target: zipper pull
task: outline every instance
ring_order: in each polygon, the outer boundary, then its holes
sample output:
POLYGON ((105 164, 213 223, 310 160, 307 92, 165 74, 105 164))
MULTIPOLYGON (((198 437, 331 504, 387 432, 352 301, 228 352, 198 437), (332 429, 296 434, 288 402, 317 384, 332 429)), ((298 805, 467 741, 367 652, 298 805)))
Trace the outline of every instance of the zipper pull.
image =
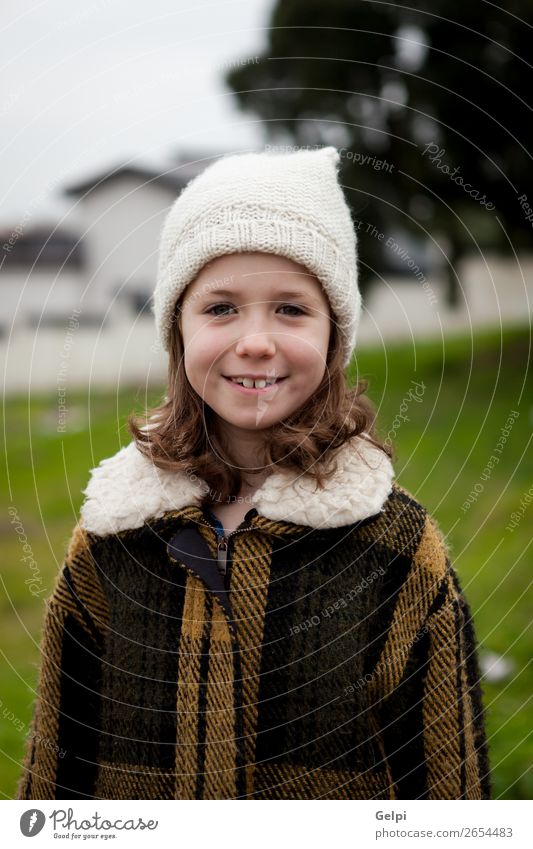
POLYGON ((218 551, 217 553, 218 569, 221 575, 225 576, 227 569, 227 562, 228 540, 227 536, 222 536, 218 542, 218 551))

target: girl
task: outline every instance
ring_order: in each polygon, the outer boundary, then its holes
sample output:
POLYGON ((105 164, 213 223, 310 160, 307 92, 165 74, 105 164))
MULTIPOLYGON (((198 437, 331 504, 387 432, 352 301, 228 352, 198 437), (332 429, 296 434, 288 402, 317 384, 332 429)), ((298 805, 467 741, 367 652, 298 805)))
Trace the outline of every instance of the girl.
POLYGON ((17 798, 183 799, 487 799, 491 792, 475 639, 470 613, 436 521, 394 478, 390 449, 378 440, 364 381, 349 389, 344 374, 354 348, 361 306, 357 281, 355 232, 338 178, 339 152, 328 148, 287 154, 254 153, 223 157, 190 182, 171 208, 163 228, 154 308, 159 338, 170 356, 168 396, 146 423, 130 420, 133 441, 93 471, 79 520, 46 612, 38 698, 17 798))

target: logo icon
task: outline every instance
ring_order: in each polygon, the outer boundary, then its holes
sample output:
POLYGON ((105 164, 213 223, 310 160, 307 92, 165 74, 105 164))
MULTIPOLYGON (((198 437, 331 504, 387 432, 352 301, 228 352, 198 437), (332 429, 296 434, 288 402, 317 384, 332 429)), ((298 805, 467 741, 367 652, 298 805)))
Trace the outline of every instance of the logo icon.
POLYGON ((45 814, 40 809, 30 809, 23 813, 20 819, 20 828, 23 835, 28 837, 32 837, 38 834, 42 829, 46 820, 45 814))

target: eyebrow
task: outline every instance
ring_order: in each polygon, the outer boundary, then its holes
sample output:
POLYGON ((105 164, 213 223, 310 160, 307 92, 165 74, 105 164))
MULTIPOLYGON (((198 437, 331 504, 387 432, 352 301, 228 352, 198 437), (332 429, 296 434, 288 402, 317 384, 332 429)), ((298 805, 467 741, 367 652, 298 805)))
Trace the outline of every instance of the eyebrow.
MULTIPOLYGON (((310 293, 294 290, 285 290, 277 293, 276 299, 294 298, 297 299, 307 299, 316 303, 319 303, 319 299, 310 293)), ((239 297, 239 293, 236 293, 228 289, 216 289, 216 291, 201 294, 200 297, 207 299, 216 295, 219 295, 229 297, 239 297)))

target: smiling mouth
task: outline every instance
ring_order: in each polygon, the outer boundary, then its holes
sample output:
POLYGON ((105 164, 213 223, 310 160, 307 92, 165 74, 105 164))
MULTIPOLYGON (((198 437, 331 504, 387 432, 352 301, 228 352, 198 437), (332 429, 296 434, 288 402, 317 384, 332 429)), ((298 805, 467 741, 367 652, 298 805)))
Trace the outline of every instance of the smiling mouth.
POLYGON ((276 386, 284 381, 287 377, 281 377, 273 379, 264 379, 256 381, 261 385, 256 386, 254 381, 250 379, 244 379, 245 383, 230 377, 223 375, 224 379, 233 385, 241 389, 256 392, 265 391, 276 386))

